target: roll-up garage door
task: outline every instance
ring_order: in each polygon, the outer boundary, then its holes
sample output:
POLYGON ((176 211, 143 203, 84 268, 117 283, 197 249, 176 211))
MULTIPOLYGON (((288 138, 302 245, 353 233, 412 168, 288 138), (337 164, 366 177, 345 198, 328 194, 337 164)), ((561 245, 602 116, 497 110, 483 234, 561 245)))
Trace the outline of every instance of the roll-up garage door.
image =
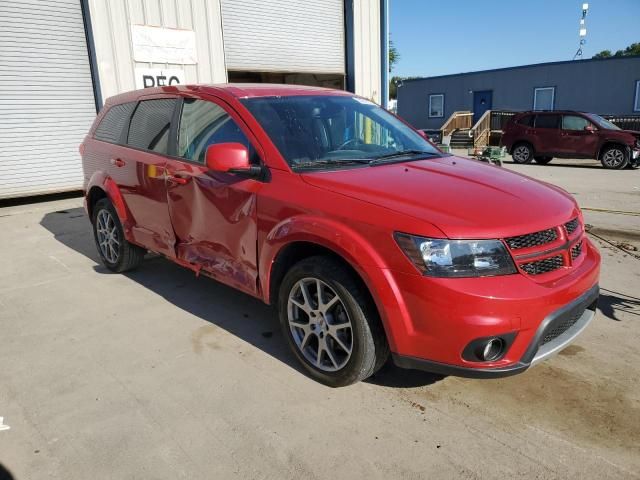
POLYGON ((80 189, 83 183, 81 160, 77 149, 96 115, 96 111, 80 0, 0 0, 0 198, 6 198, 80 189))
POLYGON ((345 74, 344 17, 344 7, 343 0, 222 0, 223 35, 227 70, 274 72, 329 73, 345 74))

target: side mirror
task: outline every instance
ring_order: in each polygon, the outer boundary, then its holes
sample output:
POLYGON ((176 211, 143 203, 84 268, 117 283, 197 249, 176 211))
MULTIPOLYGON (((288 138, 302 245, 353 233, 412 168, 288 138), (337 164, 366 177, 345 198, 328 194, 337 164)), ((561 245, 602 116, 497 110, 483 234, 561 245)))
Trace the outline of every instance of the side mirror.
POLYGON ((596 129, 595 129, 593 125, 586 125, 584 128, 584 130, 590 133, 594 133, 596 129))
POLYGON ((221 143, 208 146, 206 153, 206 164, 209 169, 216 172, 240 174, 255 176, 263 170, 260 167, 251 165, 249 159, 249 151, 245 146, 239 143, 221 143))

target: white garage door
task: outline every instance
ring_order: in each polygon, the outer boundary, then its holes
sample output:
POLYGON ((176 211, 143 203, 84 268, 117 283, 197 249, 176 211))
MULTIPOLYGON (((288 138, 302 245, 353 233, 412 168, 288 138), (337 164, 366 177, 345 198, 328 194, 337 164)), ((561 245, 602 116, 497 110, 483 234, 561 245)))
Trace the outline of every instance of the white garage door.
POLYGON ((96 115, 95 105, 80 0, 0 0, 0 199, 76 189, 81 189, 83 183, 81 163, 78 147, 96 115))
POLYGON ((229 70, 272 72, 344 73, 345 46, 344 41, 344 7, 343 0, 222 0, 223 31, 226 63, 229 70))

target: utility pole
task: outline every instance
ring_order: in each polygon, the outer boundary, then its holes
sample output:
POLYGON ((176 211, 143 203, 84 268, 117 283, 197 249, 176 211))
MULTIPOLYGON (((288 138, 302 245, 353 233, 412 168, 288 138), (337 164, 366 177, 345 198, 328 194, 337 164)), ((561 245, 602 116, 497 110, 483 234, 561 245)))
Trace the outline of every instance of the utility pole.
POLYGON ((589 3, 583 3, 582 8, 582 15, 580 19, 579 26, 579 46, 572 60, 582 59, 583 53, 583 46, 585 45, 587 32, 586 25, 586 18, 588 11, 589 7, 589 3))

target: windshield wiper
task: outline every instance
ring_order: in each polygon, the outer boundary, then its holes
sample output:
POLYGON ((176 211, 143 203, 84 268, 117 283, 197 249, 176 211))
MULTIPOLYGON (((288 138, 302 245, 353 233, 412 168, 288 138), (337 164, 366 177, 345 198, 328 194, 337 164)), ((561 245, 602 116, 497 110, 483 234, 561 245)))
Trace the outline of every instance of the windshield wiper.
POLYGON ((409 149, 396 152, 378 156, 371 160, 370 164, 382 163, 388 160, 394 159, 400 157, 412 156, 417 155, 425 155, 429 157, 438 156, 440 155, 437 153, 413 149, 409 149))
POLYGON ((335 165, 358 164, 368 164, 372 162, 372 159, 358 158, 338 158, 334 159, 327 159, 323 160, 309 161, 293 165, 294 168, 310 168, 326 166, 335 165))

